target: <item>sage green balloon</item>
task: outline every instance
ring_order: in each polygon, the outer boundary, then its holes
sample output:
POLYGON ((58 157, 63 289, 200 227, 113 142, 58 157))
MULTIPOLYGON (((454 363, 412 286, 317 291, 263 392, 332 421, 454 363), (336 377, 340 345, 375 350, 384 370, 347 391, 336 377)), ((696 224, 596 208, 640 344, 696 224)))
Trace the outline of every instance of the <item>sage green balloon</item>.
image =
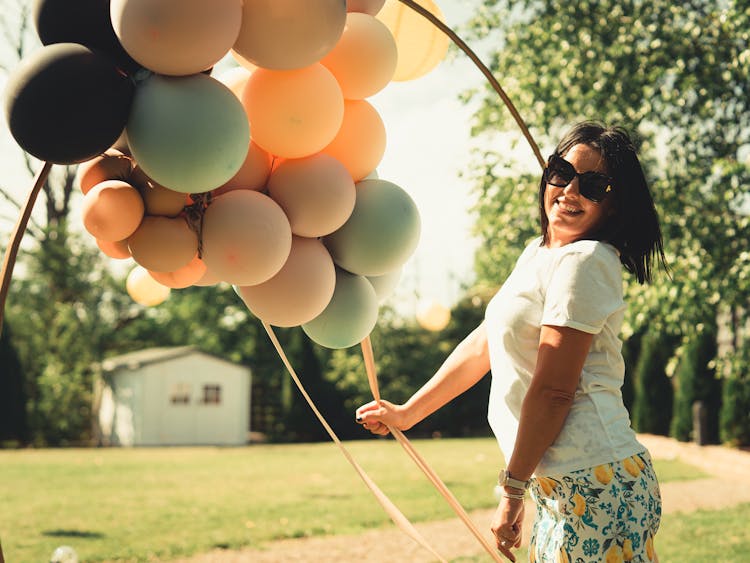
POLYGON ((368 281, 372 284, 380 303, 382 303, 389 298, 394 291, 400 280, 402 275, 402 268, 398 268, 398 269, 380 276, 367 276, 368 281))
POLYGON ((172 190, 185 193, 200 193, 209 191, 223 185, 237 173, 243 164, 248 150, 250 137, 248 121, 242 105, 233 93, 220 82, 204 74, 182 77, 151 76, 138 85, 126 130, 132 155, 146 174, 156 182, 172 190))
POLYGON ((380 276, 398 269, 407 261, 417 247, 421 228, 419 213, 415 203, 406 191, 395 184, 381 179, 362 180, 356 184, 356 202, 351 216, 343 226, 323 240, 328 248, 336 264, 347 271, 364 276, 380 276))
POLYGON ((336 283, 333 295, 328 305, 321 314, 311 321, 300 326, 311 340, 324 347, 335 349, 347 348, 359 343, 370 334, 376 324, 378 311, 378 299, 371 283, 363 277, 336 268, 336 283))

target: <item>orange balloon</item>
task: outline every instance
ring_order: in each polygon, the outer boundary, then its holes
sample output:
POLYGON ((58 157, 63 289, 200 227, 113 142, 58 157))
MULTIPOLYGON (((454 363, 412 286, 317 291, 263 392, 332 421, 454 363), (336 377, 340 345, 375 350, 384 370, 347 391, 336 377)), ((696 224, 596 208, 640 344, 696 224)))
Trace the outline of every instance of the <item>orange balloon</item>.
POLYGON ((238 36, 242 22, 242 0, 112 0, 110 4, 110 14, 115 33, 129 55, 143 66, 159 74, 183 76, 199 73, 212 67, 228 53, 238 36))
POLYGON ((148 270, 155 272, 173 272, 187 265, 197 253, 198 247, 198 240, 196 235, 190 228, 183 218, 171 218, 155 216, 145 216, 140 226, 128 239, 128 246, 131 253, 136 262, 148 270))
POLYGON ((146 214, 170 217, 175 217, 181 213, 186 204, 186 194, 169 189, 159 184, 145 174, 137 164, 130 176, 131 183, 138 189, 142 196, 144 201, 146 214))
POLYGON ((303 69, 284 71, 274 71, 261 68, 252 73, 243 92, 243 104, 249 118, 253 140, 271 154, 287 158, 300 158, 318 152, 332 141, 341 126, 344 110, 343 94, 334 76, 322 65, 316 63, 303 69))
POLYGON ((302 68, 318 61, 333 48, 341 35, 345 22, 346 11, 345 3, 339 0, 245 0, 243 7, 242 26, 233 50, 241 56, 260 67, 279 70, 288 70, 302 68))
POLYGON ((347 13, 347 19, 343 34, 333 50, 326 55, 320 62, 331 71, 336 78, 346 99, 362 99, 373 95, 383 89, 392 79, 396 70, 398 54, 396 43, 390 31, 381 21, 370 15, 357 12, 347 13))
POLYGON ((288 219, 281 208, 269 197, 256 191, 246 190, 234 190, 216 198, 206 209, 203 224, 203 258, 209 270, 222 280, 235 285, 255 285, 266 281, 278 273, 284 264, 290 252, 292 235, 288 219))
POLYGON ((222 186, 214 190, 213 194, 217 196, 236 189, 261 190, 265 188, 269 176, 271 172, 272 156, 258 145, 258 144, 251 140, 247 156, 242 166, 235 176, 222 186))
POLYGON ((326 307, 330 301, 334 291, 336 278, 334 265, 330 255, 322 243, 316 239, 293 237, 290 255, 282 268, 274 277, 263 283, 252 286, 239 286, 238 292, 250 311, 259 318, 272 325, 283 327, 297 326, 310 321, 319 315, 326 307))
POLYGON ((96 244, 103 253, 109 257, 115 259, 126 259, 131 257, 131 255, 127 245, 127 240, 115 241, 104 241, 96 238, 96 244))
POLYGON ((83 194, 87 194, 95 185, 108 180, 121 180, 126 181, 130 175, 133 165, 132 160, 116 149, 110 149, 104 153, 94 158, 79 165, 77 170, 76 179, 83 194))
POLYGON ((289 159, 280 164, 272 173, 268 183, 269 194, 283 209, 289 220, 292 232, 297 235, 307 237, 319 237, 333 232, 345 223, 353 211, 356 198, 356 190, 353 180, 343 165, 332 157, 324 154, 318 154, 302 159, 289 159))
POLYGON ((147 270, 140 266, 136 266, 129 274, 126 281, 126 288, 129 294, 134 301, 144 306, 155 306, 167 299, 171 291, 168 287, 164 286, 153 279, 149 274, 147 270))
MULTIPOLYGON (((398 53, 398 59, 396 69, 392 79, 396 81, 406 81, 415 79, 426 74, 438 65, 446 55, 449 43, 449 38, 428 20, 407 6, 397 0, 386 0, 385 6, 378 13, 377 18, 385 24, 391 32, 396 42, 398 53)), ((432 0, 418 0, 419 4, 424 8, 444 22, 445 18, 437 4, 432 0)))
POLYGON ((86 230, 96 238, 106 241, 117 241, 127 238, 137 229, 144 215, 144 203, 138 191, 130 185, 120 180, 107 180, 96 185, 84 196, 82 210, 83 223, 86 230))
POLYGON ((369 102, 362 100, 346 100, 343 123, 337 135, 331 143, 320 152, 335 158, 343 164, 356 182, 363 179, 375 169, 382 159, 386 149, 386 132, 384 124, 376 109, 369 102))
POLYGON ((217 80, 229 88, 239 100, 242 100, 242 92, 251 73, 247 68, 241 66, 228 69, 217 76, 216 77, 217 80))
POLYGON ((186 265, 172 272, 159 272, 149 271, 149 273, 156 281, 165 286, 175 289, 179 289, 187 287, 194 284, 201 279, 206 272, 207 268, 201 259, 197 255, 186 265))

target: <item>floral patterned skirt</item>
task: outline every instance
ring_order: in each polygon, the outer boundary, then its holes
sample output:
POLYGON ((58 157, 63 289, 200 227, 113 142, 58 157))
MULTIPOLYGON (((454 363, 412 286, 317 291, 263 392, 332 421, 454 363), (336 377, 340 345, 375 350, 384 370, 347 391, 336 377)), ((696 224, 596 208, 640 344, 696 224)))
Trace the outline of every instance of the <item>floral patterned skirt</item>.
POLYGON ((661 501, 659 487, 648 452, 644 452, 619 461, 568 473, 534 478, 531 484, 531 495, 536 505, 537 512, 529 548, 530 563, 619 563, 623 562, 642 563, 658 561, 653 546, 653 538, 659 527, 661 515, 661 501))

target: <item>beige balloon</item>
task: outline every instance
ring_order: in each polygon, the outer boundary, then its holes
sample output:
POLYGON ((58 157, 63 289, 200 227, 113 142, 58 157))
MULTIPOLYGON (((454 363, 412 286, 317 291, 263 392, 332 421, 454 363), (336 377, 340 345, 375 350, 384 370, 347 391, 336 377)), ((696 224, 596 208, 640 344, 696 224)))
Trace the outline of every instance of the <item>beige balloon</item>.
POLYGON ((203 275, 200 279, 193 283, 194 286, 202 287, 206 287, 215 285, 221 282, 221 279, 206 268, 206 269, 203 275))
POLYGON ((120 180, 127 181, 133 167, 133 161, 118 150, 110 149, 104 153, 94 158, 79 165, 76 174, 76 182, 79 186, 83 194, 86 194, 96 185, 107 180, 120 180))
POLYGON ((268 182, 269 194, 281 207, 288 217, 293 234, 305 237, 318 237, 332 233, 345 223, 353 211, 356 198, 355 184, 344 165, 329 155, 320 153, 306 158, 285 160, 274 169, 268 182))
POLYGON ((144 215, 144 203, 138 191, 128 183, 118 180, 106 180, 93 187, 83 198, 82 211, 83 224, 87 231, 98 239, 106 241, 118 241, 129 237, 138 227, 144 215))
POLYGON ((346 18, 345 3, 340 0, 244 0, 241 30, 233 49, 241 57, 260 67, 277 70, 288 70, 302 68, 318 61, 332 49, 340 37, 344 27, 346 18))
POLYGON ((294 236, 289 257, 281 270, 273 277, 264 283, 252 286, 240 286, 238 290, 241 297, 252 313, 269 324, 282 327, 297 326, 310 321, 319 315, 326 307, 330 301, 335 288, 335 267, 329 253, 319 240, 294 236))
POLYGON ((170 294, 171 289, 159 283, 151 277, 146 269, 140 266, 136 266, 129 274, 126 280, 126 288, 128 293, 135 302, 144 306, 155 306, 160 304, 167 299, 170 294))
POLYGON ((431 331, 439 331, 444 329, 450 321, 451 315, 450 309, 436 301, 427 301, 419 305, 416 317, 417 321, 422 328, 431 331))
POLYGON ((211 272, 222 280, 235 285, 255 285, 265 282, 279 272, 288 258, 291 247, 292 234, 289 222, 281 207, 269 197, 257 191, 245 190, 235 190, 215 198, 205 211, 203 225, 203 249, 202 258, 211 272))
POLYGON ((159 184, 147 176, 137 164, 130 176, 130 182, 138 189, 142 196, 144 201, 146 214, 154 216, 176 217, 182 212, 187 202, 186 194, 169 189, 159 184))
POLYGON ((173 272, 188 264, 196 254, 198 249, 198 239, 196 235, 183 218, 172 218, 156 216, 145 216, 140 226, 128 239, 128 247, 134 259, 138 264, 151 271, 158 272, 173 272))
POLYGON ((235 176, 226 183, 213 191, 213 195, 217 196, 230 191, 238 189, 257 190, 263 190, 269 177, 273 160, 272 156, 251 139, 247 155, 242 166, 235 176))

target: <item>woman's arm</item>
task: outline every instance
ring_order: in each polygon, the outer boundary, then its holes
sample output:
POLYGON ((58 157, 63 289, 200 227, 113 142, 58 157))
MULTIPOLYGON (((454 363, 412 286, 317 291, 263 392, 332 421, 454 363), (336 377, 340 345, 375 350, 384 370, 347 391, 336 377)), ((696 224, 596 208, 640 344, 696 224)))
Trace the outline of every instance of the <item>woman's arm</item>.
POLYGON ((374 401, 356 410, 357 421, 365 425, 371 432, 384 435, 388 433, 387 426, 393 426, 401 430, 407 430, 477 383, 490 370, 489 352, 485 327, 483 322, 463 340, 456 347, 431 379, 421 388, 403 405, 396 405, 383 400, 378 403, 374 401))
POLYGON ((542 325, 541 329, 540 342, 535 371, 529 388, 523 401, 514 451, 507 465, 508 472, 515 478, 528 481, 545 452, 552 444, 557 437, 571 408, 584 363, 594 335, 573 328, 542 325))

